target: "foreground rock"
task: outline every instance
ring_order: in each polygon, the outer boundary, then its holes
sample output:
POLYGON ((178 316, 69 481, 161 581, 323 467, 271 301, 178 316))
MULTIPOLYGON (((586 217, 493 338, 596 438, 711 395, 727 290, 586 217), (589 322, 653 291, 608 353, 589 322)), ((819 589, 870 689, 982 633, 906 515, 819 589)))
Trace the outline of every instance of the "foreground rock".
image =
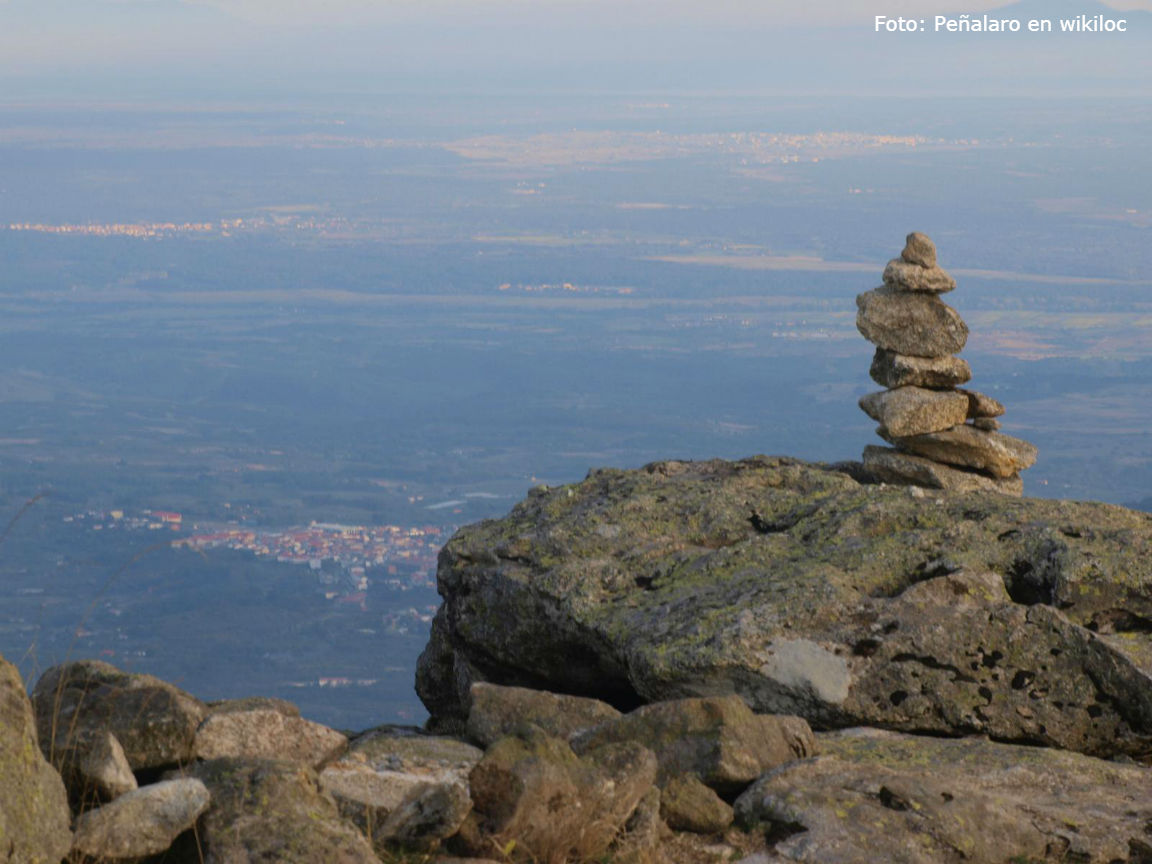
POLYGON ((1152 773, 1142 767, 1112 763, 1062 751, 1007 746, 976 739, 948 740, 863 730, 852 730, 821 737, 821 756, 781 767, 754 784, 735 803, 737 818, 747 829, 767 831, 777 839, 772 860, 816 864, 867 864, 878 861, 906 864, 948 861, 999 862, 1022 861, 1146 862, 1152 852, 1148 829, 1152 815, 1152 773))
POLYGON ((492 849, 507 850, 515 861, 542 861, 587 860, 606 852, 653 783, 657 770, 656 758, 646 748, 634 743, 610 744, 590 750, 582 759, 563 741, 530 726, 517 736, 510 736, 494 744, 471 772, 470 781, 474 807, 459 837, 466 851, 476 855, 492 849))
POLYGON ((286 703, 254 704, 243 702, 237 704, 224 703, 214 707, 195 732, 194 749, 196 757, 204 760, 227 757, 242 757, 256 759, 280 759, 303 763, 316 768, 340 755, 347 747, 347 738, 342 734, 320 724, 300 718, 297 708, 286 703))
POLYGON ((431 850, 437 848, 442 840, 455 834, 471 811, 473 804, 468 788, 460 784, 429 784, 413 790, 388 814, 378 834, 372 834, 374 844, 379 851, 386 852, 388 846, 395 845, 408 850, 431 850))
POLYGON ((110 732, 116 737, 133 771, 163 768, 191 762, 196 731, 206 712, 204 704, 186 692, 153 676, 126 673, 107 663, 88 660, 52 667, 40 678, 32 694, 41 746, 50 759, 85 747, 86 743, 110 732))
POLYGON ((33 712, 21 678, 15 667, 0 656, 0 860, 15 862, 41 862, 55 864, 63 859, 71 847, 70 815, 65 787, 59 776, 43 757, 39 748, 33 712))
POLYGON ((735 692, 761 714, 796 714, 821 727, 872 725, 910 732, 992 735, 1000 739, 1049 744, 1098 755, 1142 754, 1152 743, 1152 516, 1104 504, 938 493, 861 484, 843 473, 789 459, 759 458, 739 462, 657 463, 635 471, 603 470, 577 485, 533 492, 505 518, 463 528, 443 550, 437 581, 445 601, 418 669, 418 691, 433 714, 462 717, 469 694, 460 681, 487 679, 496 683, 549 682, 549 687, 629 703, 735 692))
POLYGON ((372 839, 381 852, 394 842, 410 847, 426 848, 455 833, 471 809, 471 800, 468 789, 468 775, 484 753, 471 745, 447 737, 424 735, 412 730, 386 727, 365 734, 353 741, 346 756, 328 765, 319 776, 321 787, 334 798, 342 815, 372 839))
POLYGON ((568 739, 574 735, 620 717, 619 711, 603 701, 517 687, 505 687, 479 682, 471 686, 467 730, 468 737, 481 746, 486 747, 498 740, 514 733, 525 723, 529 723, 556 737, 568 739))
POLYGON ((206 786, 197 779, 177 779, 154 784, 125 794, 106 806, 83 813, 76 821, 74 849, 85 855, 103 860, 131 860, 167 851, 180 834, 192 827, 196 820, 208 807, 210 798, 206 786))
POLYGON ((81 801, 93 796, 97 800, 109 801, 136 790, 138 785, 122 747, 116 737, 110 731, 93 736, 62 754, 59 764, 72 798, 81 801))
POLYGON ((672 777, 663 787, 660 800, 660 814, 671 829, 704 834, 713 834, 722 832, 732 823, 734 816, 733 808, 716 794, 713 789, 706 785, 694 774, 685 774, 672 777))
POLYGON ((659 767, 658 779, 662 786, 677 777, 693 774, 708 786, 725 794, 735 794, 772 767, 813 754, 814 737, 807 723, 798 717, 755 715, 740 697, 732 695, 725 697, 692 698, 656 703, 642 707, 614 721, 610 721, 576 737, 573 743, 577 752, 586 752, 610 743, 637 742, 655 754, 659 767))
POLYGON ((239 862, 274 861, 280 864, 313 864, 320 861, 336 864, 378 864, 379 860, 363 834, 341 818, 332 799, 321 790, 314 772, 301 764, 279 761, 225 758, 198 763, 187 770, 187 775, 203 782, 210 792, 212 805, 202 818, 198 834, 208 862, 239 862))

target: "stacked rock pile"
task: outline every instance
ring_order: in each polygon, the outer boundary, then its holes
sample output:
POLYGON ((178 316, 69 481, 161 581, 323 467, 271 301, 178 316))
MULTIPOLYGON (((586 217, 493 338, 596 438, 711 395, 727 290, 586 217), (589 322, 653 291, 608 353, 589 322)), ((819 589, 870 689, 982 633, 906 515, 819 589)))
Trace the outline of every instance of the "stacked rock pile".
POLYGON ((887 390, 866 395, 859 402, 861 409, 880 424, 877 433, 894 447, 867 446, 862 459, 868 471, 884 482, 960 491, 989 490, 1015 495, 1023 494, 1019 472, 1034 464, 1037 452, 1032 444, 996 431, 1005 406, 985 394, 959 387, 971 378, 970 364, 955 355, 964 348, 969 331, 961 317, 938 296, 956 288, 956 281, 937 264, 936 247, 926 235, 912 232, 900 257, 889 262, 883 273, 883 286, 857 296, 857 327, 864 337, 877 346, 869 375, 887 390))

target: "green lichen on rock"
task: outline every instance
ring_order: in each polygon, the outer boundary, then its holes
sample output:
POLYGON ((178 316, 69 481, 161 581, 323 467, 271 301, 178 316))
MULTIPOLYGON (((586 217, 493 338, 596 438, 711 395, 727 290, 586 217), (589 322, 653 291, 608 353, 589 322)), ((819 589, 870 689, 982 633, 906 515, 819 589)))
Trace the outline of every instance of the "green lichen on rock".
POLYGON ((671 779, 665 785, 661 793, 660 804, 660 814, 671 829, 706 834, 719 834, 728 828, 734 819, 732 807, 693 774, 683 774, 671 779))
POLYGON ((657 772, 656 757, 637 742, 608 743, 578 756, 566 742, 528 724, 517 733, 494 742, 469 775, 474 807, 453 843, 464 853, 480 856, 498 848, 512 861, 599 861, 651 787, 657 772))
POLYGON ((193 759, 196 730, 206 713, 206 706, 190 694, 153 676, 126 672, 102 661, 82 660, 53 667, 41 676, 32 694, 41 745, 53 764, 61 765, 93 738, 110 732, 116 736, 133 771, 163 768, 185 763, 193 759))
POLYGON ((872 861, 913 862, 958 861, 1144 861, 1151 813, 1152 775, 1147 769, 1050 749, 1003 745, 975 738, 952 740, 856 729, 820 736, 821 756, 788 764, 756 781, 735 803, 736 820, 748 830, 762 830, 779 839, 773 850, 780 860, 818 864, 865 864, 872 861))
POLYGON ((611 743, 636 742, 655 754, 659 768, 658 781, 663 785, 680 776, 692 774, 710 787, 726 794, 735 794, 772 767, 815 753, 813 735, 806 721, 796 717, 755 715, 737 695, 723 697, 688 698, 647 705, 574 736, 572 746, 579 754, 611 743))
POLYGON ((57 864, 71 848, 70 815, 64 783, 40 753, 32 709, 21 678, 15 667, 0 656, 0 860, 36 864, 57 864))
POLYGON ((309 864, 318 860, 338 864, 372 864, 378 860, 366 838, 341 817, 331 796, 321 790, 315 772, 306 766, 282 761, 244 759, 228 757, 198 763, 186 771, 184 775, 201 780, 211 793, 211 807, 202 819, 199 835, 210 861, 277 861, 286 864, 309 864))
POLYGON ((1152 741, 1147 635, 1152 629, 1152 516, 1109 505, 861 484, 845 470, 783 458, 759 457, 737 462, 661 462, 636 470, 593 471, 582 484, 534 491, 505 518, 467 526, 452 538, 441 554, 438 580, 444 602, 418 670, 418 690, 438 723, 462 723, 470 684, 478 679, 600 697, 624 707, 663 699, 736 692, 760 712, 798 714, 823 727, 871 724, 906 731, 989 734, 1009 740, 1042 742, 1093 753, 1144 752, 1152 741))

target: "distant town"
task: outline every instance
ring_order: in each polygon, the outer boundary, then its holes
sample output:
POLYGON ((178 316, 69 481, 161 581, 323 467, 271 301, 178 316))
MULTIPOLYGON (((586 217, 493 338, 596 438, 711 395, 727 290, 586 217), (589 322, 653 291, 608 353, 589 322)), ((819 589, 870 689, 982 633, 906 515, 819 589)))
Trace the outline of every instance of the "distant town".
POLYGON ((0 230, 5 228, 9 231, 93 237, 123 237, 137 239, 169 238, 184 235, 211 235, 223 237, 269 231, 312 231, 324 234, 348 231, 349 220, 339 217, 320 217, 294 213, 271 213, 243 218, 224 218, 214 221, 170 221, 111 223, 98 222, 74 223, 13 222, 6 225, 0 224, 0 230))
POLYGON ((64 517, 64 522, 82 525, 93 531, 171 531, 181 535, 170 543, 175 548, 202 550, 222 548, 250 553, 282 563, 302 566, 316 572, 320 582, 329 587, 324 596, 341 603, 363 604, 371 584, 398 590, 434 587, 436 559, 444 538, 452 532, 449 526, 364 526, 313 522, 306 527, 279 529, 258 528, 229 523, 218 524, 203 522, 187 523, 180 512, 154 509, 135 511, 115 510, 89 510, 64 517))
POLYGON ((71 223, 52 224, 42 223, 10 223, 7 230, 53 234, 97 236, 117 236, 139 238, 165 237, 188 233, 220 233, 227 236, 230 231, 240 230, 246 227, 257 227, 255 223, 246 226, 243 218, 216 222, 182 222, 92 223, 79 224, 71 223))

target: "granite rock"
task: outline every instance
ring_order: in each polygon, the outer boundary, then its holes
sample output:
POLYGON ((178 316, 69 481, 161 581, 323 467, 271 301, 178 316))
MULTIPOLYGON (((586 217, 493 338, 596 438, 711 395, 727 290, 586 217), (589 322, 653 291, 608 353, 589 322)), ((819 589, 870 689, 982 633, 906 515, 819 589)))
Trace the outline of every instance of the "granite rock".
POLYGON ((993 862, 1026 861, 1145 861, 1151 848, 1146 828, 1152 821, 1152 772, 1142 766, 1105 761, 1058 750, 1006 746, 983 739, 938 739, 858 729, 822 736, 822 755, 785 766, 759 780, 735 802, 736 819, 747 829, 766 830, 778 838, 770 860, 811 864, 870 864, 877 861, 912 864, 952 861, 993 862))
POLYGON ((994 478, 971 471, 955 468, 921 457, 909 454, 890 448, 869 445, 864 449, 863 466, 880 482, 898 485, 909 485, 958 493, 979 491, 992 492, 1019 497, 1023 494, 1023 483, 1018 475, 1002 478, 994 478))
POLYGON ((674 777, 692 773, 707 785, 724 793, 735 793, 769 769, 784 762, 810 755, 814 748, 813 734, 807 723, 798 717, 755 715, 739 696, 723 696, 672 700, 645 705, 628 714, 576 736, 572 746, 579 753, 611 743, 634 741, 655 753, 659 768, 658 782, 663 786, 674 777))
POLYGON ((941 391, 909 386, 864 395, 858 402, 863 411, 886 428, 892 436, 907 436, 942 431, 965 422, 969 408, 969 399, 963 394, 952 391, 941 391))
POLYGON ((379 859, 362 833, 341 817, 333 800, 320 788, 315 772, 304 764, 284 761, 245 759, 230 757, 196 763, 185 769, 185 774, 203 782, 211 796, 211 805, 200 821, 198 836, 208 862, 239 862, 274 861, 280 864, 379 864, 379 859))
POLYGON ((325 726, 299 717, 297 713, 284 713, 276 707, 239 707, 227 706, 221 710, 213 709, 196 730, 194 749, 196 757, 204 760, 227 757, 240 757, 256 759, 281 759, 298 762, 317 768, 340 755, 347 747, 347 737, 325 726))
POLYGON ((133 860, 167 851, 180 834, 192 827, 209 806, 210 796, 206 786, 198 779, 175 779, 149 785, 127 793, 108 804, 80 815, 76 820, 74 849, 84 855, 104 861, 133 860))
POLYGON ((411 789, 394 809, 389 812, 378 833, 373 834, 373 844, 382 855, 386 854, 390 845, 398 845, 406 849, 423 850, 434 849, 444 839, 456 833, 473 807, 468 788, 464 783, 446 783, 427 783, 411 789))
POLYGON ((957 283, 946 271, 937 266, 926 268, 908 262, 902 259, 893 259, 887 265, 883 273, 883 282, 899 291, 935 294, 947 293, 955 289, 957 283))
POLYGON ((660 800, 660 815, 671 829, 703 834, 719 834, 728 828, 734 819, 733 808, 714 791, 693 774, 683 774, 670 778, 662 788, 660 800))
POLYGON ((94 797, 99 800, 109 801, 138 788, 137 781, 121 745, 113 734, 107 732, 89 737, 78 745, 61 754, 59 760, 62 775, 68 785, 71 797, 75 800, 80 801, 94 797))
POLYGON ((337 803, 340 813, 381 848, 397 836, 411 843, 418 832, 414 826, 422 824, 426 840, 437 840, 453 832, 470 808, 467 776, 484 753, 477 748, 449 737, 430 735, 400 727, 382 727, 355 738, 343 757, 327 765, 319 776, 320 785, 337 803))
POLYGON ((957 392, 967 397, 969 401, 967 418, 993 418, 1001 416, 1005 413, 1005 406, 995 399, 982 393, 968 389, 958 388, 957 392))
POLYGON ((173 685, 149 675, 128 673, 100 661, 86 660, 53 667, 41 676, 32 694, 41 746, 50 759, 58 760, 90 740, 110 732, 117 738, 133 771, 162 768, 191 762, 196 731, 206 712, 206 706, 199 700, 173 685))
POLYGON ((491 746, 469 776, 474 807, 457 839, 471 855, 493 848, 504 850, 515 861, 591 860, 606 851, 653 784, 658 766, 652 753, 636 743, 611 744, 591 750, 579 758, 565 742, 533 727, 525 727, 518 735, 505 738, 491 746))
POLYGON ((968 335, 968 328, 956 311, 932 295, 901 292, 887 286, 857 295, 857 328, 865 338, 877 346, 900 354, 922 357, 942 357, 957 353, 963 349, 968 335))
POLYGON ((931 268, 937 266, 937 251, 934 242, 926 235, 920 232, 913 232, 907 235, 905 246, 901 254, 901 258, 908 263, 917 265, 924 268, 931 268))
POLYGON ((621 717, 620 712, 607 703, 597 700, 519 687, 503 687, 487 683, 475 683, 471 689, 471 701, 467 724, 468 738, 484 748, 511 734, 523 723, 531 723, 551 735, 566 739, 577 733, 621 717))
MULTIPOLYGON (((532 677, 550 687, 623 704, 736 693, 758 713, 798 715, 820 728, 866 725, 934 735, 988 734, 1000 740, 1042 743, 1096 755, 1141 754, 1152 742, 1152 515, 1101 504, 942 491, 918 497, 905 488, 863 484, 844 472, 785 458, 760 457, 736 462, 662 462, 634 470, 596 470, 582 483, 533 492, 506 517, 461 529, 442 550, 437 584, 445 602, 438 615, 455 651, 495 680, 532 677)), ((434 692, 427 701, 444 711, 454 695, 434 692)), ((418 692, 425 698, 431 680, 418 674, 418 692)))
POLYGON ((0 800, 0 860, 8 862, 36 862, 40 864, 56 864, 67 855, 72 844, 71 819, 65 787, 59 775, 46 760, 39 747, 35 718, 21 677, 15 666, 0 656, 0 800))
POLYGON ((943 431, 904 437, 895 436, 881 429, 881 436, 902 451, 948 465, 964 467, 983 472, 995 478, 1010 478, 1034 464, 1038 452, 1035 446, 1023 440, 997 432, 985 431, 966 424, 962 424, 943 431))
POLYGON ((939 389, 948 389, 965 383, 970 380, 972 374, 969 364, 963 359, 953 356, 929 358, 904 355, 882 348, 877 348, 870 370, 870 376, 876 383, 888 388, 911 386, 939 389))

